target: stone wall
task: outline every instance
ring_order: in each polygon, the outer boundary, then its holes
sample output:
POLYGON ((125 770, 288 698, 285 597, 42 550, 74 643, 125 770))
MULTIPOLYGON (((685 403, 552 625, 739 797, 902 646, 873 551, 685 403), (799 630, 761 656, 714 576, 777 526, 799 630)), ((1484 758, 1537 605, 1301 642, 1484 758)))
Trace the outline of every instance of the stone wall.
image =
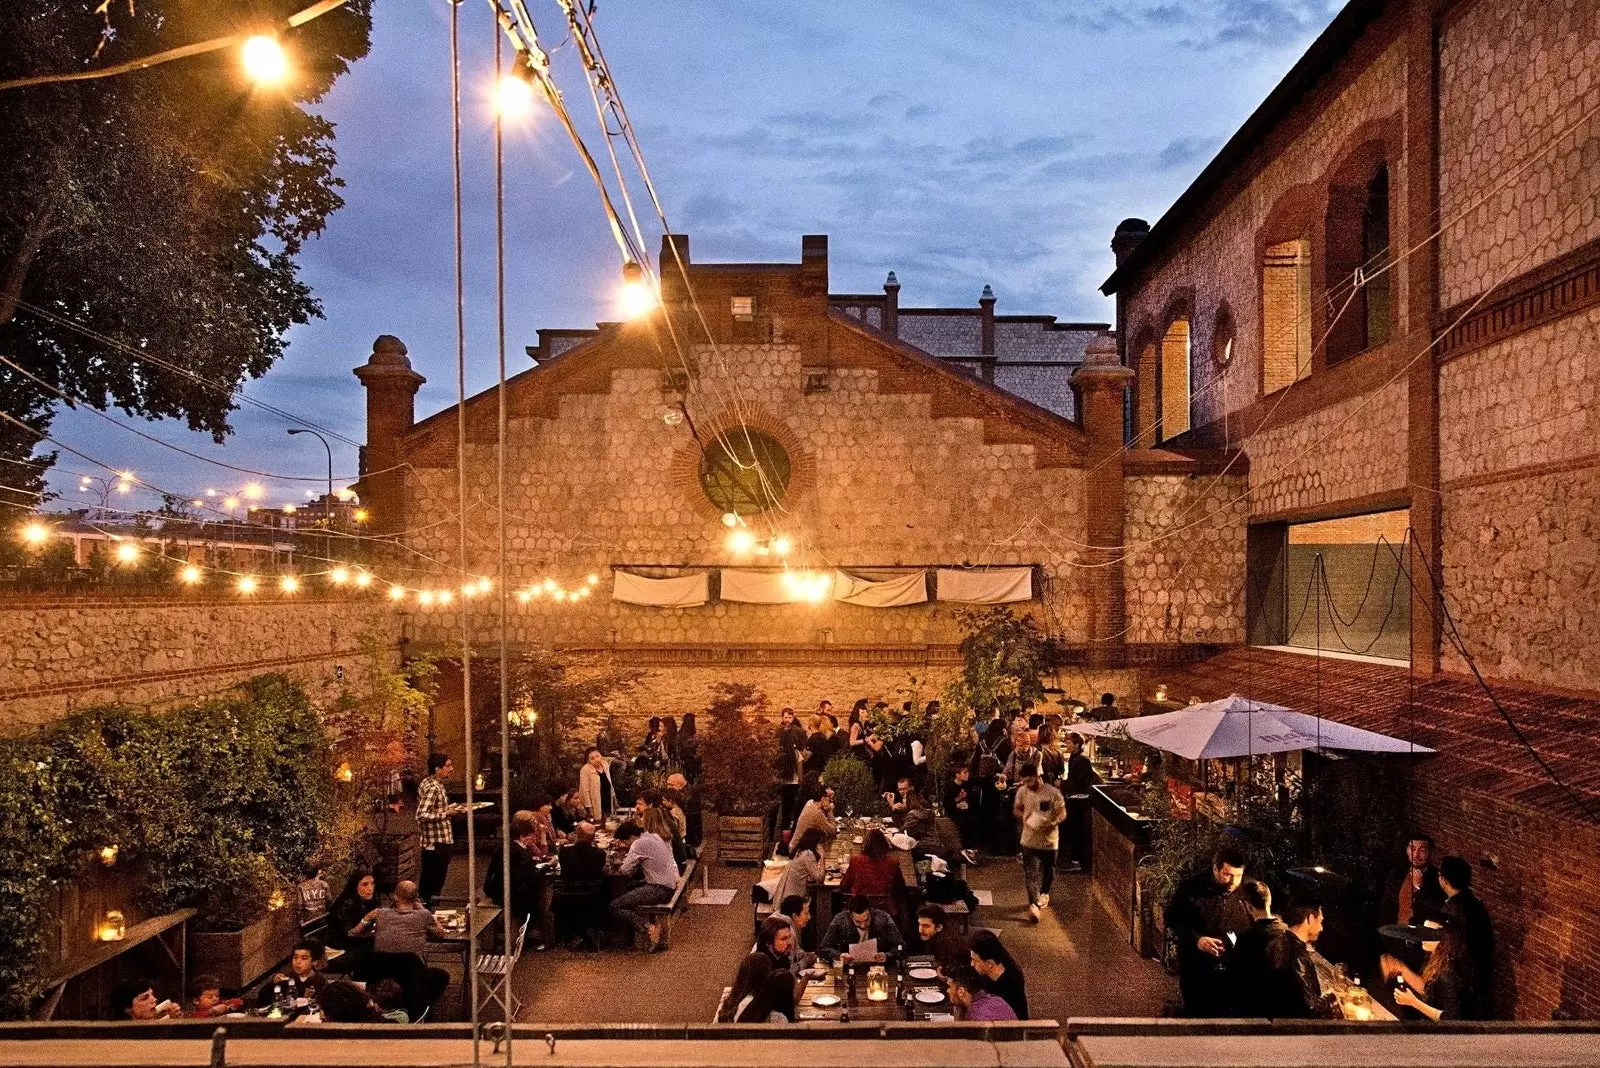
POLYGON ((955 311, 942 314, 921 312, 903 308, 899 311, 898 336, 925 351, 937 355, 975 355, 981 352, 982 321, 978 311, 955 311))
MULTIPOLYGON (((1592 610, 1600 592, 1600 456, 1595 443, 1600 434, 1600 310, 1592 308, 1455 359, 1441 367, 1441 470, 1444 487, 1444 581, 1465 641, 1487 675, 1570 689, 1600 690, 1600 626, 1592 610)), ((1446 666, 1463 671, 1466 665, 1447 647, 1446 666)))
POLYGON ((1244 587, 1247 519, 1249 512, 1245 477, 1175 476, 1128 477, 1125 581, 1129 643, 1231 643, 1245 640, 1244 587))
POLYGON ((1513 3, 1479 0, 1446 21, 1439 58, 1440 153, 1439 169, 1439 217, 1446 226, 1439 243, 1441 302, 1452 307, 1600 236, 1600 124, 1592 114, 1600 105, 1600 9, 1590 0, 1523 0, 1513 3), (1565 134, 1586 113, 1590 119, 1565 134), (1529 167, 1537 153, 1547 153, 1529 167))
POLYGON ((317 692, 327 692, 339 667, 356 684, 374 670, 396 665, 404 618, 386 603, 373 600, 206 600, 188 597, 180 599, 12 598, 0 605, 0 732, 25 731, 84 707, 107 704, 159 707, 202 697, 252 676, 269 672, 290 674, 317 692))
POLYGON ((1276 515, 1289 510, 1318 507, 1390 491, 1403 491, 1407 485, 1407 386, 1403 376, 1378 389, 1339 402, 1293 422, 1263 430, 1242 443, 1250 461, 1251 511, 1254 516, 1276 515))
MULTIPOLYGON (((926 392, 883 392, 875 371, 836 367, 826 392, 805 393, 803 367, 817 357, 796 345, 729 345, 697 353, 701 374, 693 416, 703 436, 731 425, 734 400, 746 421, 777 436, 789 453, 794 476, 780 508, 750 519, 753 532, 791 537, 796 567, 1048 563, 1059 541, 1083 542, 1080 470, 1061 466, 1038 468, 1032 444, 986 441, 983 422, 966 416, 935 417, 926 392)), ((698 452, 686 425, 670 426, 659 415, 671 404, 658 371, 616 370, 608 392, 562 395, 557 418, 517 417, 510 427, 509 580, 516 587, 551 576, 570 587, 592 572, 604 577, 599 594, 580 604, 513 603, 512 641, 527 644, 604 647, 616 644, 794 643, 822 645, 951 644, 960 638, 950 604, 872 610, 851 606, 715 604, 677 611, 611 602, 609 568, 625 564, 726 566, 763 561, 735 558, 725 547, 728 530, 705 498, 695 474, 698 452)), ((468 444, 472 574, 494 575, 494 445, 468 444)), ((422 467, 408 481, 411 525, 421 528, 456 511, 457 488, 453 467, 422 467)), ((1063 562, 1035 610, 1049 614, 1053 630, 1072 641, 1083 638, 1083 591, 1063 562)), ((414 534, 410 544, 447 571, 457 564, 457 533, 449 522, 414 534)), ((454 608, 422 617, 421 637, 448 642, 454 629, 454 608)), ((487 613, 475 627, 482 639, 492 634, 487 613)))

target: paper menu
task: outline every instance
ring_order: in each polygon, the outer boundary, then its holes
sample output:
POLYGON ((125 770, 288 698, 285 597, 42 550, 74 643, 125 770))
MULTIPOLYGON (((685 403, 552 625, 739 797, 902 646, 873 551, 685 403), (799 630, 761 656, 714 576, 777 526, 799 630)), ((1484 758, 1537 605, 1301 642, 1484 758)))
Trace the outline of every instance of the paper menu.
POLYGON ((869 961, 876 957, 878 950, 877 939, 869 938, 851 946, 848 951, 848 956, 855 960, 860 961, 864 960, 869 961))

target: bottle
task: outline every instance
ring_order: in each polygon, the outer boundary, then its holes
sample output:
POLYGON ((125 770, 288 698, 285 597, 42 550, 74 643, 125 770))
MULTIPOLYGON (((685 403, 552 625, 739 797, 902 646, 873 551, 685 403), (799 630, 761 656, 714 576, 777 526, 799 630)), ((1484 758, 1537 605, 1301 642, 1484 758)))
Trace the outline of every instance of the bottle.
POLYGON ((283 984, 280 982, 275 982, 273 989, 273 1007, 275 1011, 282 1012, 286 1007, 286 1001, 283 984))

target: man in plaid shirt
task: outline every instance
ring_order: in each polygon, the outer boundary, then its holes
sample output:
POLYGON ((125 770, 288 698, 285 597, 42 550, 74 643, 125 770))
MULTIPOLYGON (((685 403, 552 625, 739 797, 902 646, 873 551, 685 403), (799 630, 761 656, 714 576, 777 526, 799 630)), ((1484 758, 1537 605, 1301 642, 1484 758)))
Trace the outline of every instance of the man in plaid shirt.
POLYGON ((452 758, 442 753, 433 753, 428 760, 429 774, 419 784, 416 818, 421 849, 421 869, 418 888, 420 897, 429 909, 434 908, 445 883, 453 841, 452 816, 463 810, 460 806, 450 804, 444 781, 454 774, 452 758))

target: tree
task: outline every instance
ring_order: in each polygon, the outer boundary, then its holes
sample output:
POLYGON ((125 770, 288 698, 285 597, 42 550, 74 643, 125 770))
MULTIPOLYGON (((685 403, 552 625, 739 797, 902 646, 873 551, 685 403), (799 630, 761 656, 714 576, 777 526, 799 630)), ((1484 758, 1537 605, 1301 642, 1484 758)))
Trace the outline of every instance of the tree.
POLYGON ((768 720, 766 695, 753 684, 719 682, 712 687, 712 697, 705 711, 708 724, 699 742, 703 768, 702 787, 706 799, 719 816, 752 816, 765 814, 774 797, 773 771, 778 754, 775 735, 768 720))
MULTIPOLYGON (((31 457, 58 401, 49 386, 101 410, 112 407, 149 418, 179 418, 220 441, 229 433, 234 388, 269 369, 284 351, 283 332, 320 314, 320 306, 298 275, 297 255, 339 206, 332 124, 309 109, 370 45, 370 0, 353 1, 284 35, 295 71, 281 89, 254 89, 246 82, 234 50, 224 50, 113 78, 0 91, 0 352, 48 385, 0 363, 0 411, 35 430, 0 419, 0 458, 11 460, 0 484, 36 491, 54 455, 31 457), (130 349, 182 362, 183 374, 117 353, 67 326, 66 319, 130 349)), ((276 22, 304 5, 300 0, 148 0, 109 8, 103 25, 96 0, 34 0, 0 6, 0 80, 101 66, 276 22)), ((31 501, 0 490, 0 499, 31 501)))

